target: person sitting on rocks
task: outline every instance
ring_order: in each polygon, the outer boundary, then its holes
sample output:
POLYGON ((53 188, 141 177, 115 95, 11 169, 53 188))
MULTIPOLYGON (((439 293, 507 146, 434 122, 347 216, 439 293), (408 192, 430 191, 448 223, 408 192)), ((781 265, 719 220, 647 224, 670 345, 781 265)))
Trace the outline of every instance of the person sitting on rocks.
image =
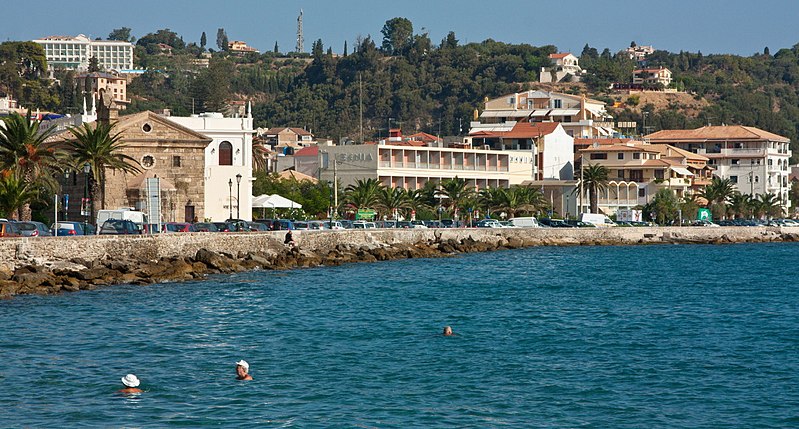
POLYGON ((245 360, 241 360, 236 363, 236 371, 237 375, 236 380, 253 380, 252 376, 248 374, 249 365, 245 360))
POLYGON ((444 336, 454 336, 452 328, 449 326, 445 326, 442 334, 444 336))
POLYGON ((290 247, 296 247, 297 243, 295 242, 293 238, 292 231, 288 230, 285 236, 284 243, 286 245, 290 247))
POLYGON ((136 394, 144 392, 138 388, 140 381, 134 374, 128 374, 121 378, 122 384, 126 387, 118 391, 118 393, 129 394, 136 394))

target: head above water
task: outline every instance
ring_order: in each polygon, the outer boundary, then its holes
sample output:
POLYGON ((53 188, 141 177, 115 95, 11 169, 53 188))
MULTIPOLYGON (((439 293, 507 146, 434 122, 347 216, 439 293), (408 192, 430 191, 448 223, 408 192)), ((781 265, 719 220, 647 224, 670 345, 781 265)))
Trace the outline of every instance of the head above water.
POLYGON ((451 336, 453 335, 453 331, 451 327, 449 326, 445 326, 443 329, 443 335, 446 336, 451 336))
POLYGON ((241 379, 245 379, 248 375, 249 365, 245 360, 241 360, 236 363, 236 368, 237 378, 241 379))
POLYGON ((135 388, 140 385, 140 380, 133 374, 127 374, 127 375, 121 378, 122 384, 127 387, 130 388, 135 388))

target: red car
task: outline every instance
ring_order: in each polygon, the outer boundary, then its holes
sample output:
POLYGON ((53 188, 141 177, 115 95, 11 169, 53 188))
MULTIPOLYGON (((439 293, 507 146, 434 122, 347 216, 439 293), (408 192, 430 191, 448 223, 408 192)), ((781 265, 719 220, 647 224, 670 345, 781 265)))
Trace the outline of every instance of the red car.
POLYGON ((163 225, 162 230, 164 233, 183 232, 196 232, 194 225, 190 223, 176 222, 168 222, 163 225))

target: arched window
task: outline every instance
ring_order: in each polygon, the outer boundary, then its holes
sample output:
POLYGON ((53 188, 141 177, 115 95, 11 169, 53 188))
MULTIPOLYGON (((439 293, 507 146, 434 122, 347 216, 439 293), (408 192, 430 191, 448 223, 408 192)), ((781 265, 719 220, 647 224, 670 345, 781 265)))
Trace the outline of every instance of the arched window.
POLYGON ((225 141, 219 144, 219 165, 232 165, 233 153, 232 145, 229 141, 225 141))

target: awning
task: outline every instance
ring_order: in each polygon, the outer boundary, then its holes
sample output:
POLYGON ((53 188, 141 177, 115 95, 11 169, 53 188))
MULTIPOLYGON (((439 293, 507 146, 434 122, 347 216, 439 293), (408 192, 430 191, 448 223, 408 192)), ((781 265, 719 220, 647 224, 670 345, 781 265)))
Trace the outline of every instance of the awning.
POLYGON ((573 116, 578 114, 579 113, 579 109, 552 109, 549 113, 550 116, 573 116))
POLYGON ((530 110, 489 110, 483 111, 479 116, 485 118, 506 117, 527 117, 534 111, 530 110))
POLYGON ((688 176, 692 176, 695 175, 685 168, 679 167, 671 167, 672 170, 681 175, 688 176))
POLYGON ((540 117, 547 116, 550 110, 548 109, 541 109, 533 111, 533 112, 531 116, 536 117, 540 117))

